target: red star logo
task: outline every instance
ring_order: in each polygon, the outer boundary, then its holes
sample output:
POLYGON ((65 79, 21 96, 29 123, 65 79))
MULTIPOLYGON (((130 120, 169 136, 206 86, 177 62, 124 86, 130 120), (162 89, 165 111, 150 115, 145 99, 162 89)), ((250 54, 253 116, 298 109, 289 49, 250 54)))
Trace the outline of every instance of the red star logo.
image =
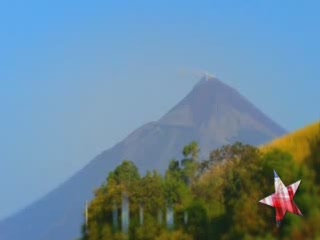
POLYGON ((275 208, 276 210, 276 218, 277 226, 279 227, 286 213, 289 212, 298 215, 302 216, 302 213, 294 202, 294 197, 296 192, 299 187, 301 180, 298 181, 286 187, 282 182, 280 178, 276 172, 274 170, 274 175, 275 193, 259 201, 261 203, 275 208))

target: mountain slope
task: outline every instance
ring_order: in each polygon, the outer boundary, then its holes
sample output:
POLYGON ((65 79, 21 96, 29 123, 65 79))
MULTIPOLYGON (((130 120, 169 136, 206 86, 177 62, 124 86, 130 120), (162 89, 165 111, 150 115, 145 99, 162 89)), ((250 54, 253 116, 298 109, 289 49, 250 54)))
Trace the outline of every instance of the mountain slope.
POLYGON ((320 122, 316 122, 297 131, 279 138, 264 146, 262 146, 262 151, 269 151, 273 149, 277 148, 290 153, 294 156, 295 160, 299 163, 301 163, 310 155, 311 149, 310 145, 320 134, 320 122))
POLYGON ((192 141, 198 141, 202 150, 202 155, 207 156, 210 151, 223 145, 239 141, 254 145, 260 145, 284 134, 284 130, 266 116, 235 90, 215 78, 203 78, 183 100, 158 121, 149 123, 137 129, 125 139, 112 148, 104 152, 98 156, 79 172, 59 187, 43 198, 26 209, 0 223, 0 239, 19 240, 23 239, 32 240, 49 240, 54 239, 67 240, 76 238, 80 232, 80 226, 83 221, 83 210, 85 201, 92 198, 92 191, 103 182, 109 171, 114 169, 123 159, 131 159, 143 171, 150 169, 157 169, 163 173, 171 158, 181 158, 181 151, 184 146, 192 141))

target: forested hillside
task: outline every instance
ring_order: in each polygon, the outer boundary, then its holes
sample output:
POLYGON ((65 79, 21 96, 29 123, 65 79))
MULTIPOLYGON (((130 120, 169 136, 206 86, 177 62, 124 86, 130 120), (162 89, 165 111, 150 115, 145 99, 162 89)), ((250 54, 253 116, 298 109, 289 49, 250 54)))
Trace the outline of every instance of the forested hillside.
POLYGON ((297 133, 288 137, 288 145, 283 138, 280 144, 273 144, 272 147, 261 149, 240 143, 225 146, 212 152, 207 159, 199 159, 199 146, 194 142, 184 148, 183 153, 184 158, 180 160, 172 160, 164 176, 156 172, 149 172, 144 176, 140 176, 138 169, 131 161, 125 161, 106 177, 106 183, 96 190, 94 200, 90 203, 87 213, 87 225, 84 221, 82 240, 127 239, 255 239, 320 239, 320 229, 317 225, 320 221, 320 179, 319 175, 320 167, 320 125, 316 124, 297 133), (274 209, 259 204, 259 200, 274 192, 273 169, 277 171, 284 183, 288 185, 301 178, 302 183, 295 197, 295 201, 303 213, 303 217, 287 214, 280 228, 276 227, 274 209), (303 139, 303 147, 299 147, 299 139, 303 139), (297 150, 305 152, 297 157, 297 150))

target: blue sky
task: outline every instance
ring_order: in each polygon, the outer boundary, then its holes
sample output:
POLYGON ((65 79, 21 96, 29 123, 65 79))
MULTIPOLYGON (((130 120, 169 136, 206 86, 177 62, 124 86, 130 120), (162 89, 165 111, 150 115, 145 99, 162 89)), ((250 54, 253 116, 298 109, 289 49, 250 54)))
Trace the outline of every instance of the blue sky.
POLYGON ((320 4, 315 1, 188 1, 71 1, 31 1, 2 0, 0 4, 0 133, 0 162, 1 166, 0 185, 1 204, 0 209, 0 219, 13 213, 42 196, 65 180, 82 167, 96 155, 121 140, 136 128, 149 121, 157 120, 190 91, 199 78, 193 73, 205 70, 213 73, 226 83, 234 87, 274 120, 291 132, 319 119, 320 85, 319 61, 320 51, 320 34, 318 30, 320 23, 318 11, 320 4))

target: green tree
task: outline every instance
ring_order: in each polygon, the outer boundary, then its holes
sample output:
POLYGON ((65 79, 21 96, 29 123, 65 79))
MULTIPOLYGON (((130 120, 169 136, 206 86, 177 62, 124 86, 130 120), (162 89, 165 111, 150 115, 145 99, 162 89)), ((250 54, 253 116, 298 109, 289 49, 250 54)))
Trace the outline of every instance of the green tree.
POLYGON ((185 158, 187 158, 191 157, 191 160, 196 161, 200 160, 199 159, 200 148, 197 142, 194 141, 192 142, 188 145, 185 146, 182 152, 185 158))
POLYGON ((184 158, 181 163, 182 163, 183 170, 182 173, 184 180, 188 186, 191 186, 195 179, 198 175, 197 174, 200 166, 199 157, 200 150, 199 146, 197 142, 193 142, 186 146, 185 146, 182 152, 184 156, 184 158))

